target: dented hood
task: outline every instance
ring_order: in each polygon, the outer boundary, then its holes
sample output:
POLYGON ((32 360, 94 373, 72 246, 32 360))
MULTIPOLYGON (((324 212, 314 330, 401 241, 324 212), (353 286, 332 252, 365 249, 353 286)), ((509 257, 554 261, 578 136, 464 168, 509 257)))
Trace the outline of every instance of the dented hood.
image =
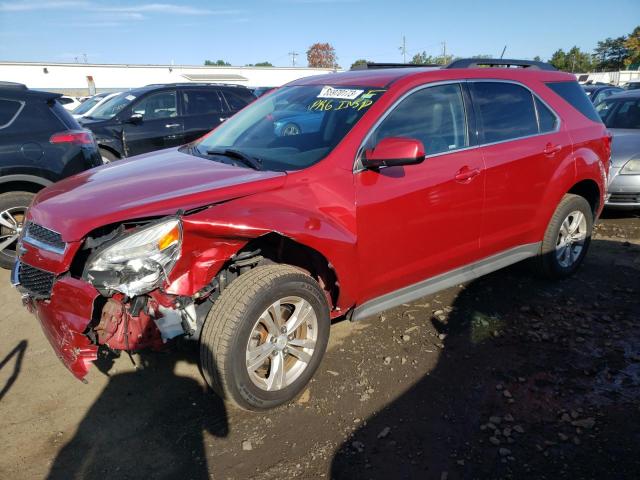
POLYGON ((98 227, 126 220, 172 214, 180 210, 186 210, 277 188, 283 184, 286 174, 282 172, 260 171, 229 165, 181 152, 176 148, 135 157, 83 172, 44 189, 37 195, 29 211, 29 219, 61 234, 64 241, 70 242, 80 240, 88 233, 98 227))

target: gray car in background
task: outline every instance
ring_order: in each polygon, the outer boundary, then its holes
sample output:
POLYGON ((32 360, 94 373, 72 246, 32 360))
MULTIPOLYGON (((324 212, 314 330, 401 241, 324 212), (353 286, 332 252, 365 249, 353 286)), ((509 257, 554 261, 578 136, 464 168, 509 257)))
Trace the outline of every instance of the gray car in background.
POLYGON ((613 136, 612 153, 606 202, 606 206, 611 208, 640 209, 640 89, 610 96, 595 107, 606 126, 613 136))

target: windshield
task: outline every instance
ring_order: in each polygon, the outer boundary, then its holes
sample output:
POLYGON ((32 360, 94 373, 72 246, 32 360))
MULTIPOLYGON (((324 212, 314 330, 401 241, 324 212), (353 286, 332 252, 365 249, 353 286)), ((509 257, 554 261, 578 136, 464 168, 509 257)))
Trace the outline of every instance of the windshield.
POLYGON ((362 87, 334 87, 318 85, 284 87, 257 100, 194 145, 192 153, 200 155, 232 149, 259 160, 263 169, 284 171, 301 169, 317 163, 335 147, 372 105, 382 96, 385 90, 362 87))
POLYGON ((609 128, 634 129, 640 129, 640 98, 630 98, 628 99, 604 100, 597 105, 596 109, 606 127, 609 128))
POLYGON ((72 113, 75 114, 82 115, 86 113, 90 110, 101 101, 104 97, 104 95, 100 95, 98 96, 94 96, 88 99, 75 108, 72 113))
POLYGON ((125 92, 111 98, 99 106, 91 113, 90 118, 100 120, 107 120, 113 117, 121 111, 136 98, 134 95, 125 92))

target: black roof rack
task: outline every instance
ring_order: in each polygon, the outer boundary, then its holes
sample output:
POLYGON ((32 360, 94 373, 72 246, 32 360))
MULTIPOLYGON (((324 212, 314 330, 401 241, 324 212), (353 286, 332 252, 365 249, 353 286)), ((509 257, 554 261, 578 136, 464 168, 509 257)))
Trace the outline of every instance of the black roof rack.
POLYGON ((470 58, 468 59, 461 59, 453 61, 445 67, 446 69, 457 68, 463 69, 466 68, 491 67, 515 67, 526 68, 534 70, 546 70, 555 71, 557 69, 548 63, 530 60, 504 59, 490 59, 470 58))
POLYGON ((365 64, 360 64, 355 66, 350 69, 353 70, 379 69, 396 68, 405 68, 428 67, 439 67, 442 65, 432 64, 416 64, 394 63, 384 63, 368 62, 365 64))
POLYGON ((27 89, 26 85, 20 83, 14 82, 0 81, 0 88, 5 88, 19 90, 27 90, 27 89))
POLYGON ((143 88, 150 87, 155 87, 174 86, 178 87, 183 86, 227 86, 236 87, 249 88, 245 85, 231 83, 215 82, 200 82, 179 82, 169 83, 149 84, 144 86, 143 88))

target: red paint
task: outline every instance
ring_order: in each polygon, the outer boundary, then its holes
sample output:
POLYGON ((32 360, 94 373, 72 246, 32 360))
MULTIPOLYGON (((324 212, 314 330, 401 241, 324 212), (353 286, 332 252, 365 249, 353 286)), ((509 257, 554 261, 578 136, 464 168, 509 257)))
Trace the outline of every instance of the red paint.
MULTIPOLYGON (((197 207, 209 207, 184 216, 182 254, 163 289, 169 294, 191 296, 212 280, 224 263, 251 240, 274 231, 318 251, 333 265, 339 284, 339 294, 331 316, 338 316, 359 303, 518 245, 541 241, 549 220, 561 197, 580 181, 589 180, 599 186, 602 208, 610 147, 604 125, 588 120, 547 87, 544 82, 575 80, 574 76, 558 72, 491 68, 451 70, 411 69, 348 72, 301 79, 293 84, 341 85, 388 88, 386 92, 369 110, 328 156, 312 167, 290 173, 262 172, 217 163, 168 149, 81 173, 40 192, 29 212, 29 219, 60 233, 65 241, 72 242, 66 254, 58 256, 28 249, 21 260, 58 274, 66 272, 85 235, 99 227, 127 220, 162 216, 197 207), (353 172, 354 161, 366 135, 387 109, 411 89, 433 82, 468 79, 504 79, 523 83, 550 105, 562 119, 558 132, 431 156, 419 164, 353 172)), ((52 343, 77 377, 86 373, 86 356, 74 359, 67 347, 90 349, 82 332, 87 323, 96 292, 81 280, 58 279, 50 302, 38 302, 38 313, 52 343), (68 299, 61 299, 61 288, 68 299)), ((112 327, 110 338, 124 338, 112 327)), ((414 143, 411 154, 423 153, 414 143)), ((171 301, 165 295, 155 301, 171 301)))
MULTIPOLYGON (((102 345, 106 345, 113 350, 128 350, 132 351, 146 349, 161 350, 164 345, 159 332, 151 316, 142 310, 137 317, 132 316, 129 312, 130 305, 122 302, 122 295, 119 294, 108 300, 102 311, 100 322, 95 329, 98 336, 98 342, 102 345)), ((154 301, 149 301, 148 311, 157 312, 157 303, 154 301)))

